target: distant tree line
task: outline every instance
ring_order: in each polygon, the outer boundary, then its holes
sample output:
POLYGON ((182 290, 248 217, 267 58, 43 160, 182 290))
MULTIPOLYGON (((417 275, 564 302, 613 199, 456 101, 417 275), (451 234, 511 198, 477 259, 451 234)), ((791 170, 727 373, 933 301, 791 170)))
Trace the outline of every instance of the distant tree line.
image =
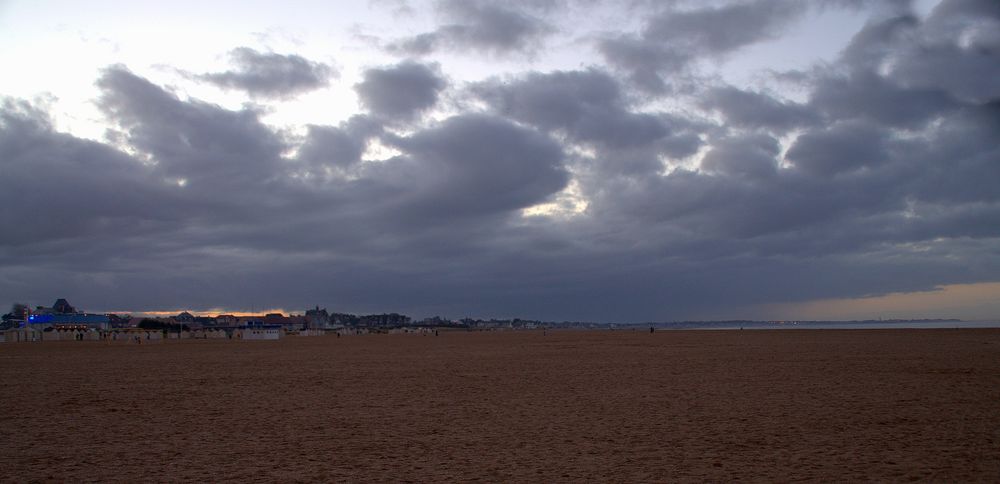
POLYGON ((10 312, 3 315, 0 321, 0 330, 10 329, 18 326, 19 322, 25 320, 27 316, 28 306, 21 303, 14 303, 11 308, 10 312))
POLYGON ((188 325, 184 324, 166 322, 161 320, 155 319, 145 318, 138 323, 137 327, 141 329, 152 330, 160 330, 168 332, 189 331, 190 329, 188 325))

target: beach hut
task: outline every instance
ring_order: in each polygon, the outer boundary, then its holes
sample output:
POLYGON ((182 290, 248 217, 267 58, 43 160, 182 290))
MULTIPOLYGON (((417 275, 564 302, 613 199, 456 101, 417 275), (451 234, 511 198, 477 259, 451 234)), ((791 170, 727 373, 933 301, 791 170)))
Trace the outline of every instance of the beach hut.
POLYGON ((245 327, 234 330, 234 339, 251 340, 277 340, 281 338, 283 332, 281 324, 273 324, 251 323, 245 327))
POLYGON ((29 342, 42 341, 42 331, 32 327, 22 327, 8 330, 4 332, 4 342, 29 342))

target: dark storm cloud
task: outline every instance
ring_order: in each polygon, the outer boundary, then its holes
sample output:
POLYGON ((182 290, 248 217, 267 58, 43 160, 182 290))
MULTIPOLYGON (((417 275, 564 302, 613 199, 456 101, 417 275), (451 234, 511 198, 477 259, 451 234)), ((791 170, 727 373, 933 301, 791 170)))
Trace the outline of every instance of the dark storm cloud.
POLYGON ((548 34, 552 33, 553 28, 539 18, 530 14, 525 7, 530 5, 505 4, 476 0, 443 0, 438 3, 438 11, 452 22, 442 26, 431 32, 420 34, 411 38, 396 41, 388 46, 388 51, 409 55, 425 55, 440 49, 478 51, 493 54, 503 54, 517 52, 530 54, 548 34))
POLYGON ((364 74, 363 80, 354 86, 362 104, 374 115, 387 122, 407 122, 413 120, 422 112, 432 107, 437 103, 439 94, 448 84, 439 73, 436 66, 407 61, 389 67, 368 69, 364 74))
POLYGON ((326 64, 314 62, 297 55, 284 55, 273 53, 262 53, 248 47, 240 47, 230 52, 231 62, 238 68, 228 71, 200 75, 196 77, 224 88, 244 90, 251 95, 264 98, 285 98, 327 86, 330 78, 336 76, 336 71, 326 64))
POLYGON ((642 30, 638 35, 627 34, 607 37, 598 41, 597 47, 607 63, 629 73, 631 80, 639 87, 651 93, 663 93, 668 88, 664 77, 683 74, 691 63, 701 58, 723 56, 747 45, 777 37, 789 21, 799 16, 807 7, 804 3, 785 0, 758 0, 683 10, 669 8, 663 12, 652 14, 648 17, 642 30))

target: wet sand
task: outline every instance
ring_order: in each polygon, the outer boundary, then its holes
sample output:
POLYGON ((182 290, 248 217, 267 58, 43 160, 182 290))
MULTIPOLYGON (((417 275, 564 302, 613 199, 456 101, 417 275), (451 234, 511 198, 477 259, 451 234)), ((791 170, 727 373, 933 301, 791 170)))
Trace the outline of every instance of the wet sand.
POLYGON ((110 345, 102 342, 0 343, 0 443, 0 477, 5 481, 441 481, 697 481, 762 480, 997 482, 1000 478, 1000 330, 960 330, 862 330, 611 332, 542 331, 485 333, 441 332, 441 336, 385 335, 286 338, 278 342, 169 341, 156 345, 110 345))

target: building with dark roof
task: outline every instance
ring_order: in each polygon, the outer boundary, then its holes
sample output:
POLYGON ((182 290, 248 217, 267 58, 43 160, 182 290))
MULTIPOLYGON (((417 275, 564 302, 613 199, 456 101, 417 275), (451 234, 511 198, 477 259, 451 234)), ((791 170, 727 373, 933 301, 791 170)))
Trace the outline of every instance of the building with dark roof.
POLYGON ((71 328, 107 329, 110 327, 110 319, 107 315, 97 314, 88 314, 77 310, 63 298, 58 298, 51 308, 39 306, 28 315, 26 326, 37 329, 73 327, 71 328))
POLYGON ((316 308, 307 310, 305 314, 306 326, 309 329, 325 329, 329 327, 330 323, 330 316, 325 308, 321 310, 317 305, 316 308))
POLYGON ((63 298, 58 298, 52 307, 53 312, 61 314, 67 314, 76 313, 77 311, 73 306, 69 304, 67 300, 63 298))

